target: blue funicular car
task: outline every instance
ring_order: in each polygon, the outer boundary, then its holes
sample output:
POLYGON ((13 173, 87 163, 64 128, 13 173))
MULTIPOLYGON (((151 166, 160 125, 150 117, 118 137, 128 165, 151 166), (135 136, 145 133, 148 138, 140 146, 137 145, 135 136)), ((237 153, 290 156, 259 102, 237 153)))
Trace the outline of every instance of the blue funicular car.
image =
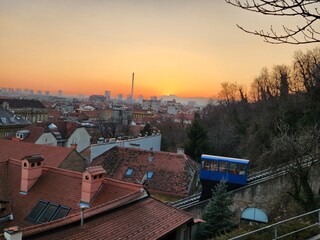
POLYGON ((216 185, 221 181, 225 181, 228 186, 228 190, 236 189, 247 184, 248 168, 249 160, 243 159, 234 158, 202 154, 201 158, 200 179, 203 189, 202 191, 201 200, 211 198, 212 194, 212 188, 216 185))

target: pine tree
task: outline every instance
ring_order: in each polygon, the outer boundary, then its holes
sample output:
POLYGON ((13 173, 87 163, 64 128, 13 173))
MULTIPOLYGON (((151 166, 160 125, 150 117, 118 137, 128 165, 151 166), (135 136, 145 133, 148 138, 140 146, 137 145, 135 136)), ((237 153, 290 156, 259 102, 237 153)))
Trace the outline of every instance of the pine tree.
POLYGON ((236 225, 231 221, 233 214, 229 207, 233 204, 233 200, 231 194, 227 190, 227 186, 225 182, 220 182, 215 188, 213 192, 212 198, 205 213, 204 212, 203 218, 206 222, 202 224, 201 229, 201 236, 205 238, 209 238, 215 236, 220 235, 233 229, 236 225))
POLYGON ((150 124, 148 122, 140 132, 140 133, 143 137, 146 133, 148 136, 152 135, 152 128, 150 124))
POLYGON ((200 115, 196 113, 191 125, 187 130, 188 141, 185 145, 185 150, 186 154, 190 156, 192 158, 198 161, 200 161, 201 154, 207 149, 207 141, 208 137, 207 136, 207 132, 201 123, 200 115))

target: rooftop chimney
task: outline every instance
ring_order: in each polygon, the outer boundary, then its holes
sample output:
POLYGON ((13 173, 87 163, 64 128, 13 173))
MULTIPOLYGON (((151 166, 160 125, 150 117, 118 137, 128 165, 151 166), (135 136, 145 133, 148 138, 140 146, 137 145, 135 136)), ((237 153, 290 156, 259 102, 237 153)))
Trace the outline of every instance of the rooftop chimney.
POLYGON ((13 227, 5 228, 4 231, 4 236, 6 240, 22 240, 22 232, 19 228, 18 226, 11 226, 13 227))
POLYGON ((105 171, 101 166, 95 166, 97 167, 93 167, 87 168, 87 169, 83 174, 82 183, 81 202, 88 203, 89 205, 95 195, 98 191, 102 184, 105 177, 106 172, 105 171))
POLYGON ((131 98, 133 101, 134 98, 133 93, 134 95, 134 72, 132 75, 132 81, 131 94, 131 98))
POLYGON ((26 194, 28 191, 41 175, 42 173, 42 167, 44 158, 40 155, 29 155, 31 156, 27 156, 22 159, 22 165, 21 184, 21 189, 20 189, 22 194, 26 194))

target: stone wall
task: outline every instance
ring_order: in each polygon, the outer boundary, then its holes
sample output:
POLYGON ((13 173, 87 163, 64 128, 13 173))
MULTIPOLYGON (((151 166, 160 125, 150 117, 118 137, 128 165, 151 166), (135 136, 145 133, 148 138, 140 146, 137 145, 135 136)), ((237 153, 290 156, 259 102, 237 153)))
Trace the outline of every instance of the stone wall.
MULTIPOLYGON (((256 184, 246 186, 241 188, 234 191, 234 204, 232 207, 236 214, 240 220, 240 215, 243 210, 248 207, 254 207, 259 208, 269 214, 279 202, 284 201, 288 197, 287 193, 291 186, 291 183, 288 175, 283 175, 270 179, 266 180, 256 184)), ((313 190, 316 194, 320 194, 320 163, 318 163, 312 167, 310 174, 310 179, 313 190)), ((196 218, 201 218, 203 212, 204 212, 209 200, 207 200, 200 203, 194 206, 184 210, 190 213, 196 218)))

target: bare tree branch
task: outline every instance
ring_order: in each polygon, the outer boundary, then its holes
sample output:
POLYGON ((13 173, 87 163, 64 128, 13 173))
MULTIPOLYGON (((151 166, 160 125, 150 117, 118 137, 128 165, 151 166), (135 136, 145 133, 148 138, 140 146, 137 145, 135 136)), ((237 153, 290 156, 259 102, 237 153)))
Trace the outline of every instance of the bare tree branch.
POLYGON ((306 22, 293 28, 285 26, 282 26, 282 33, 277 33, 271 25, 269 31, 259 30, 248 30, 245 28, 237 25, 238 28, 247 33, 259 36, 263 38, 265 42, 273 44, 280 44, 284 43, 291 44, 301 44, 320 43, 320 32, 319 27, 320 13, 318 9, 320 6, 319 0, 224 0, 229 4, 251 12, 260 13, 260 14, 270 16, 303 18, 302 19, 306 22))

